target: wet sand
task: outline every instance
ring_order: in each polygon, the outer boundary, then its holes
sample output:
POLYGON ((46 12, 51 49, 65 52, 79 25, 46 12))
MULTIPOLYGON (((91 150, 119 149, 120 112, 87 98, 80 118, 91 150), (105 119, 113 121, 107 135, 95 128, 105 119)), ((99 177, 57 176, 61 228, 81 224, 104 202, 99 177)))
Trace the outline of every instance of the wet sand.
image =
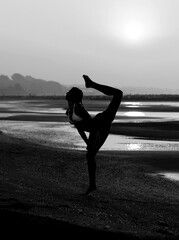
POLYGON ((161 140, 179 141, 179 122, 177 121, 160 121, 156 122, 147 122, 127 123, 114 123, 112 124, 111 133, 129 136, 135 136, 135 137, 148 139, 161 140))
POLYGON ((1 192, 0 203, 0 209, 1 227, 7 236, 18 236, 24 238, 24 230, 26 230, 25 235, 33 237, 38 236, 63 236, 67 237, 73 234, 73 237, 105 237, 103 236, 115 237, 119 239, 178 239, 179 235, 179 182, 166 179, 158 175, 151 175, 154 173, 164 171, 179 171, 179 167, 178 152, 148 152, 122 151, 114 152, 110 151, 106 152, 100 151, 97 157, 97 187, 99 188, 88 196, 80 195, 86 191, 88 183, 87 165, 85 158, 85 152, 58 148, 49 147, 31 143, 20 139, 10 137, 1 132, 0 137, 0 188, 1 192))

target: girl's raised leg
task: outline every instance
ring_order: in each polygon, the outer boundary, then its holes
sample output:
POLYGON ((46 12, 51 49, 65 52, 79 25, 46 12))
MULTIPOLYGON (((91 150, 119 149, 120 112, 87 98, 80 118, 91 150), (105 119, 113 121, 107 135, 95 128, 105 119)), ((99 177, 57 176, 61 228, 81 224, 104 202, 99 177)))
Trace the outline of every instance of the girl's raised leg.
POLYGON ((93 88, 101 92, 106 95, 112 96, 113 95, 117 95, 122 98, 122 91, 118 89, 105 85, 100 84, 93 81, 86 75, 83 75, 83 77, 85 81, 85 86, 88 88, 93 88))
POLYGON ((123 93, 122 91, 116 88, 115 88, 105 85, 100 84, 93 81, 86 75, 83 75, 84 81, 85 79, 85 84, 87 88, 92 88, 97 90, 101 92, 106 95, 111 96, 113 97, 109 105, 105 111, 105 120, 108 122, 112 122, 114 120, 116 113, 117 112, 122 99, 123 93))

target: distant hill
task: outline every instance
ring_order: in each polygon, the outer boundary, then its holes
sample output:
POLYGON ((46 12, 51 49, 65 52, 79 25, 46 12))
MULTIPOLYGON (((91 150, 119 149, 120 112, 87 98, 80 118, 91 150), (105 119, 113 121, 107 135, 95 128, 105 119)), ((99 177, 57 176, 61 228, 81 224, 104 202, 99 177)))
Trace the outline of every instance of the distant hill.
POLYGON ((14 73, 10 79, 9 77, 4 75, 0 75, 0 95, 6 96, 17 95, 38 95, 36 96, 45 95, 64 95, 68 89, 69 88, 57 82, 53 81, 46 81, 41 79, 37 79, 30 76, 24 76, 18 73, 14 73))

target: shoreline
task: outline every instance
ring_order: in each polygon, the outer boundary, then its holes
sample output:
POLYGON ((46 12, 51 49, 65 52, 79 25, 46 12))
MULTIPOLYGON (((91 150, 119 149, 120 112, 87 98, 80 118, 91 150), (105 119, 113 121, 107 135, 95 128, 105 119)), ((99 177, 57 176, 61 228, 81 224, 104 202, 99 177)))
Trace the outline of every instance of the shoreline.
MULTIPOLYGON (((131 122, 113 122, 111 128, 110 133, 113 134, 118 135, 129 136, 141 139, 155 140, 168 141, 179 142, 179 121, 177 120, 173 121, 169 120, 162 121, 158 120, 157 121, 131 122)), ((58 113, 60 114, 50 113, 52 114, 43 113, 39 114, 35 113, 13 113, 13 114, 8 111, 5 115, 4 117, 0 117, 0 121, 4 121, 31 122, 42 122, 47 123, 45 122, 58 123, 67 122, 67 117, 63 114, 58 113)), ((125 117, 125 119, 129 119, 131 118, 125 117)), ((124 116, 123 119, 124 121, 124 116)))
POLYGON ((179 141, 179 122, 177 121, 166 121, 158 122, 160 121, 156 122, 150 122, 130 123, 113 123, 111 128, 111 132, 112 134, 116 134, 136 137, 146 139, 154 140, 173 141, 179 141))
POLYGON ((179 207, 179 184, 174 181, 167 180, 159 176, 153 177, 148 174, 161 170, 174 170, 179 169, 178 152, 152 152, 100 151, 97 157, 97 183, 98 189, 90 195, 85 197, 79 194, 85 192, 88 182, 87 166, 84 152, 80 151, 60 149, 34 144, 23 140, 10 137, 5 134, 0 134, 0 142, 1 146, 0 155, 1 160, 0 164, 1 188, 0 208, 2 221, 4 218, 4 228, 18 227, 18 223, 25 226, 29 229, 39 230, 39 235, 42 229, 45 236, 45 228, 49 225, 49 232, 54 231, 67 233, 73 229, 76 236, 89 234, 103 236, 107 234, 125 239, 177 239, 179 235, 178 224, 179 214, 177 210, 179 207), (14 220, 7 222, 10 215, 14 220))

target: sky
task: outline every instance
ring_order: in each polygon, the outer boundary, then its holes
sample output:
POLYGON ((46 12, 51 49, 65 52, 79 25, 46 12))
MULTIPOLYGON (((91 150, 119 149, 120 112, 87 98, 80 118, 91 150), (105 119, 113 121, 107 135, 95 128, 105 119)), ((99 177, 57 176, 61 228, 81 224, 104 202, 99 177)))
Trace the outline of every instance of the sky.
POLYGON ((94 80, 100 83, 107 84, 114 86, 147 87, 179 89, 179 1, 177 0, 29 0, 0 0, 0 74, 11 76, 15 73, 19 73, 41 79, 48 80, 52 80, 66 85, 83 84, 82 74, 87 74, 94 80))

